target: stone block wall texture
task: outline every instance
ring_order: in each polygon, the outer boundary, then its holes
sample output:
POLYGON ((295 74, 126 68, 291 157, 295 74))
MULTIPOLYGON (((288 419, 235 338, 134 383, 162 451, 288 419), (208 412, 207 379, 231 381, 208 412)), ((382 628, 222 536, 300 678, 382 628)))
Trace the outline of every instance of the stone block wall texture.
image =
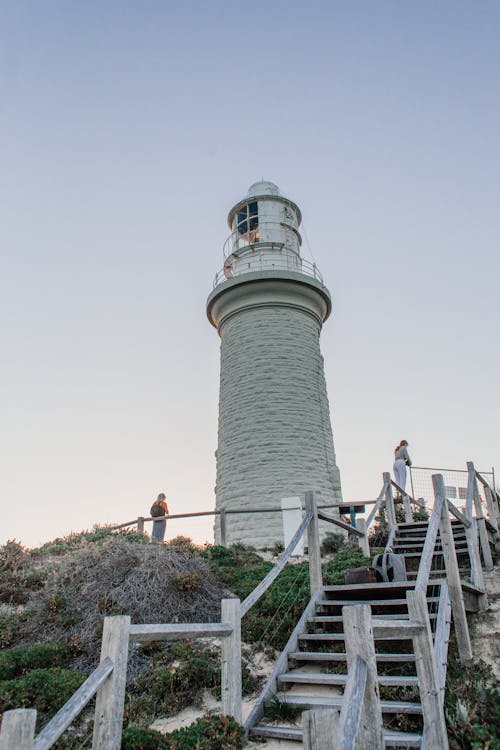
MULTIPOLYGON (((336 463, 323 363, 319 342, 320 326, 316 318, 302 309, 283 306, 265 306, 241 310, 226 319, 221 326, 221 365, 216 492, 216 509, 250 509, 280 507, 281 498, 296 495, 303 497, 307 490, 319 491, 318 504, 337 505, 342 501, 339 471, 336 463)), ((227 544, 239 542, 261 548, 283 541, 281 513, 227 515, 227 544)), ((220 540, 219 525, 216 519, 215 530, 216 543, 220 540)), ((339 530, 327 524, 327 531, 339 530)))

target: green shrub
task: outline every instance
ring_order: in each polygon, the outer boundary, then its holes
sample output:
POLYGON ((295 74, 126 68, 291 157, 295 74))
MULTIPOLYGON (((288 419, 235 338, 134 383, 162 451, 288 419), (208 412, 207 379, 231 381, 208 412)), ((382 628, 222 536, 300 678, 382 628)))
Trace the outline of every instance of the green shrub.
POLYGON ((130 725, 123 731, 122 738, 121 750, 170 750, 172 746, 168 737, 157 731, 144 727, 136 725, 130 725))
POLYGON ((130 725, 123 731, 121 750, 240 750, 243 746, 243 728, 230 717, 214 715, 200 718, 189 726, 164 735, 154 730, 135 725, 130 725))
POLYGON ((349 548, 340 549, 328 562, 323 565, 323 580, 325 585, 342 585, 344 582, 344 575, 346 570, 350 568, 354 568, 365 565, 371 561, 364 557, 362 551, 357 547, 347 547, 349 548))
POLYGON ((127 714, 134 719, 150 719, 159 715, 171 715, 192 704, 199 703, 202 691, 208 689, 216 691, 220 690, 220 654, 214 649, 195 642, 183 641, 173 645, 171 650, 158 655, 153 659, 151 668, 141 673, 130 688, 127 714))
POLYGON ((345 536, 340 533, 335 533, 327 532, 321 544, 321 555, 331 554, 335 553, 345 546, 345 536))
POLYGON ((29 648, 17 646, 0 653, 0 680, 6 680, 13 679, 35 669, 54 667, 64 667, 69 664, 70 656, 70 650, 66 645, 58 643, 47 642, 42 644, 37 644, 29 648))
POLYGON ((43 668, 36 669, 17 679, 0 680, 0 713, 10 709, 28 707, 34 707, 42 714, 52 714, 59 710, 85 680, 85 676, 78 670, 58 668, 43 668))
POLYGON ((15 640, 19 624, 19 617, 15 614, 10 613, 0 615, 0 650, 11 647, 15 640))
POLYGON ((494 677, 491 667, 482 661, 466 665, 459 663, 457 656, 456 641, 452 635, 449 651, 445 700, 445 710, 449 740, 450 750, 500 750, 500 682, 494 677))
POLYGON ((200 718, 191 725, 172 732, 170 738, 172 750, 240 750, 243 746, 244 729, 232 717, 213 715, 200 718))
POLYGON ((131 543, 137 543, 148 544, 149 538, 144 534, 139 532, 133 528, 120 529, 115 531, 109 526, 101 526, 95 525, 91 530, 87 530, 77 533, 71 533, 61 538, 57 538, 34 549, 32 553, 37 556, 45 556, 49 555, 60 556, 89 545, 101 544, 112 536, 117 537, 131 543))

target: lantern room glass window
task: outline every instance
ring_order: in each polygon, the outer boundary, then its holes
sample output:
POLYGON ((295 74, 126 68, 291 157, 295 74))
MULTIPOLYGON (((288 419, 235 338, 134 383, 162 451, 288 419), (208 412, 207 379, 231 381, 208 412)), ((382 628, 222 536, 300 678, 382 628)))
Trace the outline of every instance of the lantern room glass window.
POLYGON ((245 205, 237 214, 237 233, 242 236, 248 237, 249 241, 255 241, 258 237, 258 202, 252 202, 245 205))

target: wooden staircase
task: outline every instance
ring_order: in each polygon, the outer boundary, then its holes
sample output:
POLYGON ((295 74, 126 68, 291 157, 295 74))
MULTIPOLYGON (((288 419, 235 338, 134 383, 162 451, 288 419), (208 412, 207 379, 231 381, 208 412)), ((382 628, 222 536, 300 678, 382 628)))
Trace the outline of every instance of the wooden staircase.
MULTIPOLYGON (((372 609, 373 622, 380 620, 409 620, 406 596, 407 591, 413 589, 429 523, 399 523, 390 540, 392 550, 405 556, 408 581, 334 586, 324 586, 314 608, 297 640, 297 648, 287 653, 287 667, 277 676, 275 701, 304 709, 327 708, 341 708, 347 677, 347 657, 344 640, 342 608, 354 604, 369 604, 372 609)), ((386 748, 420 748, 422 742, 423 722, 412 638, 384 634, 384 638, 374 637, 378 679, 384 728, 384 740, 386 748)), ((436 538, 426 594, 430 622, 434 636, 438 616, 441 591, 443 585, 446 598, 447 616, 442 612, 439 616, 446 632, 439 634, 445 645, 442 686, 444 691, 446 652, 450 625, 449 604, 440 535, 436 538)), ((301 743, 303 733, 300 725, 284 724, 267 724, 262 720, 250 730, 250 737, 289 740, 301 743)), ((465 528, 459 521, 452 521, 452 532, 462 576, 468 575, 468 550, 465 528)), ((467 589, 474 594, 474 586, 467 589)))

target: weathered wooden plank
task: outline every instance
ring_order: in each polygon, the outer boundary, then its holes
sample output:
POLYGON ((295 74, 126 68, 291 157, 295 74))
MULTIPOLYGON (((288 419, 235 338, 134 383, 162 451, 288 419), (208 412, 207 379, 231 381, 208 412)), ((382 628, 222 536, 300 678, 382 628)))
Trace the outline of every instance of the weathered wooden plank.
POLYGON ((36 721, 36 709, 12 709, 4 712, 2 716, 2 724, 0 730, 0 750, 32 750, 36 721))
MULTIPOLYGON (((302 741, 302 729, 298 727, 284 726, 256 725, 253 729, 251 734, 259 737, 289 740, 298 742, 302 741)), ((400 732, 384 729, 384 740, 386 748, 404 748, 407 750, 415 748, 418 750, 421 746, 422 736, 417 733, 410 733, 400 732)))
POLYGON ((413 514, 411 506, 410 498, 405 492, 402 496, 404 512, 405 514, 405 522, 413 522, 413 514))
POLYGON ((325 710, 311 710, 303 712, 302 717, 302 722, 303 728, 302 737, 304 750, 330 750, 340 738, 340 719, 338 710, 332 709, 325 710))
MULTIPOLYGON (((277 693, 277 698, 281 701, 291 705, 302 706, 305 708, 337 708, 341 709, 343 702, 343 696, 333 696, 302 694, 292 694, 288 692, 284 693, 277 693)), ((422 715, 422 707, 419 702, 403 701, 381 700, 380 703, 382 713, 387 715, 405 713, 416 715, 422 715)))
POLYGON ((361 532, 355 527, 343 521, 325 513, 322 511, 318 511, 318 518, 325 521, 333 524, 346 531, 356 536, 360 537, 364 534, 361 532))
POLYGON ((323 586, 320 545, 319 533, 318 514, 316 500, 314 492, 309 491, 305 493, 305 507, 308 514, 311 513, 312 517, 309 521, 307 531, 309 568, 310 586, 311 595, 321 590, 323 586))
MULTIPOLYGON (((466 616, 458 563, 455 548, 453 534, 447 506, 443 503, 441 513, 440 530, 447 581, 452 608, 454 625, 460 661, 465 662, 472 659, 472 651, 466 616)), ((432 479, 436 498, 445 496, 445 487, 442 475, 433 475, 432 479)))
POLYGON ((130 616, 105 617, 104 623, 101 652, 101 663, 108 658, 113 662, 113 670, 111 674, 97 691, 92 748, 96 750, 120 750, 121 743, 129 640, 130 622, 130 616))
POLYGON ((130 626, 130 641, 136 641, 147 642, 161 640, 182 640, 187 638, 228 636, 231 632, 231 628, 223 623, 176 623, 174 624, 168 623, 166 624, 138 624, 130 626))
POLYGON ((383 474, 383 479, 386 486, 385 500, 386 504, 387 519, 390 530, 395 529, 397 525, 397 523, 394 502, 392 488, 392 482, 389 471, 383 474))
POLYGON ((388 486, 386 480, 384 480, 381 492, 380 493, 375 502, 375 504, 371 511, 366 520, 367 530, 370 526, 381 506, 385 498, 386 491, 388 486))
POLYGON ((356 521, 356 529, 364 535, 358 538, 359 546, 362 552, 365 557, 370 557, 370 550, 367 531, 366 522, 363 518, 357 518, 356 521))
POLYGON ((492 490, 487 483, 484 487, 486 504, 488 509, 489 520, 498 536, 499 532, 498 515, 498 502, 494 499, 492 490))
MULTIPOLYGON (((350 664, 347 682, 343 697, 344 698, 340 715, 341 750, 362 750, 372 746, 366 744, 367 737, 362 724, 362 719, 367 683, 368 666, 366 662, 360 656, 356 656, 350 664)), ((381 745, 383 749, 383 740, 381 745)))
POLYGON ((222 599, 221 604, 221 619, 231 627, 231 634, 226 636, 222 641, 221 660, 221 679, 222 713, 233 717, 240 725, 242 721, 242 690, 241 667, 241 614, 240 599, 222 599))
POLYGON ((437 616, 434 638, 434 650, 441 705, 444 705, 448 647, 451 621, 451 605, 447 582, 442 582, 440 589, 440 595, 437 616))
POLYGON ((277 690, 277 678, 280 673, 286 671, 288 664, 288 654, 298 649, 299 636, 306 625, 308 617, 315 611, 318 599, 321 595, 321 591, 317 591, 311 598, 301 617, 299 619, 288 641, 279 657, 260 694, 244 724, 246 737, 251 728, 259 721, 263 714, 264 710, 264 704, 277 690))
POLYGON ((376 619, 372 618, 373 637, 378 640, 405 638, 413 637, 424 629, 424 623, 412 620, 408 620, 376 619))
MULTIPOLYGON (((348 679, 348 675, 342 674, 335 674, 312 672, 295 671, 282 674, 278 677, 278 682, 279 686, 289 684, 316 684, 332 686, 346 686, 348 679)), ((416 676, 389 675, 377 677, 379 685, 388 686, 407 686, 419 684, 416 676)))
POLYGON ((471 526, 467 531, 467 542, 470 564, 470 571, 471 583, 476 586, 484 592, 479 598, 479 609, 483 610, 488 608, 488 602, 483 571, 480 556, 478 542, 479 544, 479 534, 476 518, 471 518, 471 526))
POLYGON ((249 610, 261 597, 273 582, 285 566, 303 535, 313 518, 313 511, 308 511, 287 548, 280 556, 277 562, 265 577, 241 604, 241 616, 244 616, 249 610))
POLYGON ((430 571, 434 554, 437 534, 440 527, 441 512, 444 502, 444 496, 440 495, 436 497, 432 514, 428 527, 423 549, 416 582, 415 587, 415 591, 426 591, 428 583, 430 571))
POLYGON ((479 534, 481 550, 483 556, 484 566, 486 570, 493 570, 493 561, 489 543, 488 534, 479 495, 476 478, 476 474, 473 462, 467 462, 468 476, 467 499, 467 509, 469 506, 469 493, 471 494, 476 516, 479 534))
MULTIPOLYGON (((357 656, 365 662, 367 673, 360 727, 356 734, 355 748, 359 750, 366 748, 372 748, 372 750, 383 750, 383 744, 382 717, 378 682, 373 630, 372 625, 371 609, 369 605, 359 604, 357 605, 343 607, 342 612, 344 619, 344 630, 346 651, 348 658, 348 670, 350 671, 354 668, 357 656)), ((345 720, 341 712, 341 726, 345 720)))
MULTIPOLYGON (((307 651, 293 651, 289 653, 289 658, 297 662, 347 662, 347 655, 343 653, 317 652, 307 651)), ((415 658, 414 654, 400 653, 376 653, 377 662, 384 663, 398 663, 415 662, 415 658)))
POLYGON ((416 666, 420 689, 420 697, 424 722, 424 732, 427 750, 448 750, 448 742, 444 712, 440 702, 440 688, 437 675, 436 664, 426 598, 424 591, 407 591, 408 610, 412 618, 425 624, 425 628, 414 636, 413 641, 416 658, 416 666))
POLYGON ((144 533, 144 517, 138 517, 137 522, 137 531, 140 533, 144 533))
POLYGON ((92 698, 100 687, 113 671, 113 662, 107 656, 91 674, 74 694, 41 731, 37 736, 34 743, 33 750, 46 750, 52 746, 56 741, 70 725, 92 698))
POLYGON ((457 520, 461 522, 466 529, 470 527, 470 520, 463 514, 459 510, 448 498, 447 500, 448 510, 457 520))

